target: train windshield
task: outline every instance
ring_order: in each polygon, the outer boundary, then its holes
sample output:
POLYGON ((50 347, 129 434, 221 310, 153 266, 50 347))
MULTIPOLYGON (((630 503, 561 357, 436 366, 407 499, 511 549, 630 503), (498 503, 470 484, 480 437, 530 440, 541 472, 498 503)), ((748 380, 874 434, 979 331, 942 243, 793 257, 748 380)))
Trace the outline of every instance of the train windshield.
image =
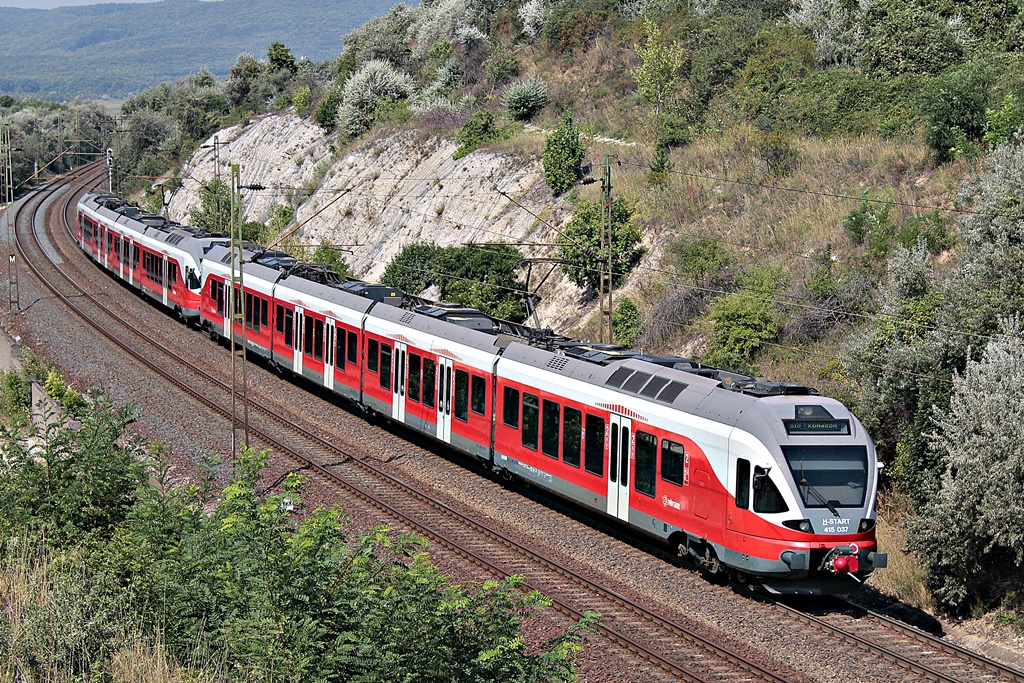
POLYGON ((852 507, 863 507, 867 485, 867 450, 865 446, 783 446, 782 450, 792 473, 805 508, 852 507))

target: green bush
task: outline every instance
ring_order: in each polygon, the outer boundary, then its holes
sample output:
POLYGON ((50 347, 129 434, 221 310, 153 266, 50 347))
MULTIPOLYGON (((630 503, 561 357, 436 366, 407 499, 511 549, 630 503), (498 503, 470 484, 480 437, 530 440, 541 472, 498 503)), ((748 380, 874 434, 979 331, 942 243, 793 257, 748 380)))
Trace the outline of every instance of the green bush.
POLYGON ((929 212, 913 216, 900 228, 897 239, 902 246, 909 249, 920 240, 924 240, 927 249, 930 254, 936 255, 951 248, 955 242, 947 219, 940 210, 929 212))
POLYGON ((757 366, 753 364, 754 356, 766 343, 775 339, 779 328, 779 316, 774 304, 770 299, 780 290, 783 280, 782 272, 763 265, 745 273, 736 279, 741 291, 718 298, 713 302, 707 318, 713 323, 708 343, 708 350, 703 359, 705 363, 733 371, 757 374, 757 366))
POLYGON ((549 103, 548 89, 539 78, 531 78, 510 85, 504 94, 503 103, 510 118, 516 121, 529 121, 549 103))
POLYGON ((23 415, 31 408, 31 385, 22 373, 17 371, 2 372, 2 394, 0 411, 9 416, 16 417, 23 415))
POLYGON ((964 139, 974 142, 981 139, 986 129, 986 107, 993 78, 991 71, 984 65, 969 65, 964 68, 949 72, 936 79, 934 86, 922 95, 921 106, 923 115, 928 125, 926 141, 940 164, 954 159, 956 149, 964 147, 964 139))
POLYGON ((519 76, 521 68, 519 61, 509 46, 499 42, 494 42, 491 46, 490 55, 483 65, 487 78, 488 85, 493 89, 497 88, 508 81, 519 76))
POLYGON ((456 161, 482 146, 504 139, 508 136, 509 132, 496 124, 495 116, 487 111, 476 111, 473 116, 458 132, 455 141, 459 145, 452 157, 456 161))
POLYGON ((294 93, 292 99, 297 115, 304 118, 309 112, 309 108, 311 101, 311 90, 309 86, 303 86, 294 93))
POLYGON ((902 0, 875 0, 862 18, 862 27, 866 34, 862 64, 866 71, 881 78, 891 78, 907 72, 922 74, 939 74, 949 67, 961 63, 966 56, 966 50, 944 18, 916 3, 902 0))
POLYGON ((544 176, 546 182, 556 195, 562 194, 576 184, 581 177, 581 166, 585 153, 585 148, 581 140, 579 131, 574 125, 571 114, 566 112, 562 117, 557 128, 546 140, 543 158, 544 176))
MULTIPOLYGON (((601 247, 601 227, 603 208, 600 202, 579 201, 568 225, 555 238, 558 245, 557 258, 564 262, 562 268, 569 280, 579 287, 589 291, 596 291, 600 286, 601 270, 608 257, 601 247)), ((641 231, 636 225, 630 222, 634 211, 622 197, 615 197, 611 203, 611 218, 614 234, 612 245, 612 287, 619 286, 646 253, 646 249, 640 245, 641 231)))
POLYGON ((1024 127, 1024 102, 1013 93, 1005 96, 998 109, 985 109, 985 131, 982 139, 989 145, 993 147, 1011 138, 1024 127))
POLYGON ((341 101, 342 93, 341 88, 331 88, 317 105, 314 110, 313 119, 324 131, 329 132, 333 131, 337 125, 337 121, 338 107, 341 101))
POLYGON ((622 298, 616 307, 612 321, 612 329, 616 342, 627 347, 631 346, 643 331, 643 318, 642 314, 633 301, 628 298, 622 298))

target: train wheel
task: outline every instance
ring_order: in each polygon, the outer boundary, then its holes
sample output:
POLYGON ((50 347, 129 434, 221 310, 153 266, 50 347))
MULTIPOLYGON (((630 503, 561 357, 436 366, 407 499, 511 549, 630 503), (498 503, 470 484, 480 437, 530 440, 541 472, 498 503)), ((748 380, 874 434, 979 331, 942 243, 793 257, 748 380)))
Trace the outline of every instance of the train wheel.
POLYGON ((714 550, 709 544, 705 548, 705 553, 701 561, 702 564, 708 573, 714 575, 718 573, 721 568, 721 563, 714 550))

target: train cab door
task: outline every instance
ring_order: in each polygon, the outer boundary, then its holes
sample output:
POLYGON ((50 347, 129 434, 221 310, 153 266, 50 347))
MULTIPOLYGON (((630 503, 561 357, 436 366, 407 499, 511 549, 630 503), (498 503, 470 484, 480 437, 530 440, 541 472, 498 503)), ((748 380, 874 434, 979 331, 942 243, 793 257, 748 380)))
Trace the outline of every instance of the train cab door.
POLYGON ((453 392, 453 363, 451 359, 439 356, 437 365, 438 379, 437 414, 437 437, 447 443, 451 443, 452 404, 453 392))
POLYGON ((611 414, 610 431, 607 455, 609 477, 608 484, 608 514, 615 516, 624 521, 628 521, 629 513, 629 483, 632 442, 631 433, 631 420, 621 415, 611 414))
POLYGON ((328 317, 326 321, 325 336, 324 340, 325 346, 323 355, 324 361, 324 385, 328 390, 333 390, 335 377, 335 347, 336 321, 328 317))
POLYGON ((393 383, 392 417, 399 421, 404 422, 406 410, 406 385, 407 363, 407 343, 395 341, 393 359, 394 366, 392 375, 393 383))
POLYGON ((303 362, 302 354, 303 346, 303 328, 305 316, 303 307, 296 306, 294 310, 293 340, 293 372, 300 375, 302 374, 303 362))
POLYGON ((164 306, 168 305, 168 285, 167 280, 168 266, 167 262, 169 257, 165 254, 161 257, 161 270, 160 275, 162 294, 162 302, 164 306))

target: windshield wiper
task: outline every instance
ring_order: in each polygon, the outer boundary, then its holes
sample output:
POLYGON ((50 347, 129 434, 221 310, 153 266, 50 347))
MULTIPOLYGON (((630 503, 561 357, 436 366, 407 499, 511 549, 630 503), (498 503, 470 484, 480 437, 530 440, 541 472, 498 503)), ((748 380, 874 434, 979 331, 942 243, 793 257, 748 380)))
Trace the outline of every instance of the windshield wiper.
POLYGON ((804 498, 805 505, 807 502, 807 498, 806 493, 809 492, 822 504, 826 506, 833 515, 838 518, 840 516, 836 508, 832 505, 830 501, 820 494, 817 489, 808 483, 804 475, 803 469, 803 465, 801 462, 801 478, 800 485, 805 489, 804 498))

